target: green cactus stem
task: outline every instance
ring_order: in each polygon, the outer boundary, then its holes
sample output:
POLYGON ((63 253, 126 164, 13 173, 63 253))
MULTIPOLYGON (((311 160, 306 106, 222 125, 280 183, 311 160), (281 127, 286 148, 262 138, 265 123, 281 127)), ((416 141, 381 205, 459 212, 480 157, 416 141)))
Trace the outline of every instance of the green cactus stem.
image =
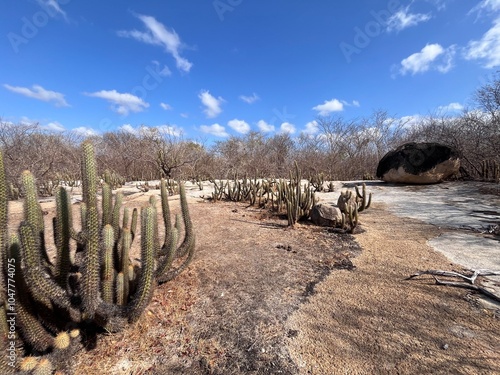
POLYGON ((21 256, 25 265, 21 271, 32 296, 37 300, 45 303, 47 299, 51 301, 56 305, 68 311, 74 321, 79 321, 79 312, 72 307, 69 296, 66 290, 62 288, 51 278, 47 278, 42 269, 37 250, 37 239, 34 230, 28 222, 21 223, 19 231, 21 244, 21 256))
POLYGON ((114 300, 114 278, 115 274, 114 263, 114 232, 113 227, 109 224, 104 226, 102 238, 103 236, 104 255, 102 285, 102 297, 104 301, 111 304, 114 300))
POLYGON ((113 215, 112 204, 112 192, 111 188, 107 183, 103 183, 102 188, 102 203, 101 201, 102 209, 102 225, 104 226, 108 224, 112 224, 113 215))
POLYGON ((122 306, 126 305, 126 301, 128 297, 128 295, 125 291, 125 280, 124 273, 120 271, 117 275, 116 280, 116 286, 115 290, 116 294, 116 304, 122 306))
POLYGON ((99 221, 96 207, 88 207, 87 210, 86 231, 88 238, 85 246, 84 255, 81 273, 83 274, 80 283, 80 291, 84 316, 84 319, 92 319, 99 303, 100 295, 100 271, 99 248, 99 221))
POLYGON ((192 223, 190 216, 184 184, 179 183, 179 187, 181 210, 184 223, 185 233, 184 239, 176 253, 176 257, 185 257, 185 258, 180 266, 157 278, 158 283, 164 283, 169 281, 178 276, 181 272, 185 270, 192 260, 194 255, 195 243, 195 236, 192 223))
POLYGON ((56 193, 56 216, 54 219, 54 238, 57 252, 55 277, 59 285, 63 288, 67 285, 67 279, 71 266, 70 241, 71 237, 72 221, 71 201, 67 192, 63 187, 59 187, 56 193))
POLYGON ((136 322, 149 303, 152 297, 156 282, 154 277, 155 267, 155 261, 154 257, 155 247, 154 241, 155 221, 157 220, 154 208, 150 206, 141 209, 141 260, 142 268, 138 283, 138 288, 132 299, 129 307, 128 305, 128 318, 130 323, 136 322))
POLYGON ((369 193, 368 197, 367 199, 366 185, 364 182, 362 185, 362 193, 360 193, 358 186, 355 186, 356 195, 356 199, 358 207, 358 211, 361 212, 370 207, 372 197, 372 193, 369 193))

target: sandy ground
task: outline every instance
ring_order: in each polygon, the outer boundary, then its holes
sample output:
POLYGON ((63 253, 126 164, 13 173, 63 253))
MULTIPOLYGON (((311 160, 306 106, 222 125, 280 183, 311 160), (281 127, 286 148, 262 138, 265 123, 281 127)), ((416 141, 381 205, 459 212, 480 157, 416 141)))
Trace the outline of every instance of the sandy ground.
MULTIPOLYGON (((460 271, 463 266, 454 263, 428 244, 440 236, 449 233, 449 228, 393 213, 387 187, 374 185, 374 206, 360 216, 363 232, 354 236, 342 235, 304 223, 293 229, 286 228, 286 219, 273 216, 266 211, 234 203, 209 203, 198 196, 210 194, 209 189, 188 191, 191 213, 197 235, 197 254, 191 266, 179 278, 158 288, 150 306, 137 324, 118 334, 101 336, 96 346, 70 359, 75 365, 75 374, 329 374, 411 374, 418 373, 449 374, 500 374, 500 320, 495 309, 484 309, 471 292, 461 289, 438 286, 429 277, 408 281, 403 279, 418 270, 433 268, 460 271)), ((160 194, 156 189, 144 194, 128 187, 124 205, 132 208, 144 205, 150 194, 160 194)), ((12 202, 10 221, 21 220, 20 202, 12 202)), ((53 202, 42 203, 47 224, 53 215, 53 202)), ((340 189, 334 193, 324 194, 321 199, 334 201, 340 189)), ((172 211, 178 211, 178 196, 171 199, 172 211)), ((399 190, 392 193, 394 197, 401 197, 399 190)), ((498 256, 498 246, 491 249, 498 256)), ((420 194, 420 201, 425 201, 425 195, 420 194)), ((75 211, 79 203, 76 195, 75 211)))
POLYGON ((425 243, 440 233, 437 228, 412 219, 402 219, 390 214, 384 208, 372 208, 363 217, 363 226, 366 232, 355 237, 363 249, 361 255, 353 260, 356 270, 334 272, 317 286, 317 293, 287 320, 287 328, 299 331, 297 337, 287 341, 293 361, 299 365, 299 374, 410 374, 421 373, 444 374, 500 374, 500 320, 492 316, 493 312, 478 308, 470 294, 462 290, 435 285, 432 278, 407 281, 405 277, 416 271, 433 268, 460 271, 460 267, 452 263, 425 243))

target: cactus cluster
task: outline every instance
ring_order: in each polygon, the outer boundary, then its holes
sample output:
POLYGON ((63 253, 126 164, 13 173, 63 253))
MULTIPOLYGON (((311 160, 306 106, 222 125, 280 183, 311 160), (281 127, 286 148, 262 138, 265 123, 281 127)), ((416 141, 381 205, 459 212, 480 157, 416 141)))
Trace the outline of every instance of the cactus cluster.
POLYGON ((242 179, 238 179, 236 174, 233 180, 210 180, 214 185, 214 191, 211 197, 213 202, 224 200, 239 202, 247 202, 251 206, 256 205, 259 207, 268 207, 279 213, 286 213, 288 220, 288 225, 293 227, 296 222, 301 219, 308 218, 313 205, 316 203, 313 188, 310 182, 301 186, 301 172, 296 162, 295 164, 295 172, 290 171, 290 176, 288 180, 282 179, 277 180, 273 178, 269 179, 257 179, 257 177, 250 179, 246 176, 242 179))
POLYGON ((358 216, 360 212, 362 212, 370 207, 372 198, 372 193, 366 193, 366 184, 363 182, 361 189, 357 186, 355 186, 355 192, 347 190, 341 193, 336 204, 342 213, 342 221, 337 225, 341 228, 347 230, 352 233, 357 226, 359 222, 358 216))
POLYGON ((314 189, 315 192, 321 192, 324 190, 324 186, 325 178, 323 173, 316 173, 318 174, 311 175, 308 180, 311 185, 314 189))
POLYGON ((118 173, 114 171, 110 171, 109 169, 106 169, 102 178, 103 181, 113 190, 114 190, 123 186, 126 182, 124 177, 123 177, 118 173))
POLYGON ((102 183, 102 202, 98 205, 98 188, 97 167, 92 143, 85 142, 82 146, 83 201, 81 205, 81 231, 74 228, 70 196, 62 186, 56 190, 56 216, 53 221, 54 239, 56 255, 54 260, 48 255, 45 234, 45 226, 33 175, 28 171, 23 172, 21 179, 24 195, 24 218, 17 233, 7 234, 7 190, 2 157, 0 153, 0 341, 2 352, 0 359, 0 374, 13 374, 23 371, 51 375, 55 369, 68 364, 68 357, 81 347, 81 330, 95 330, 101 327, 107 331, 116 332, 137 321, 151 300, 156 285, 172 280, 184 270, 193 258, 195 239, 183 185, 178 183, 182 214, 177 215, 173 225, 171 218, 166 181, 161 181, 161 206, 165 232, 163 244, 159 239, 158 211, 156 198, 152 196, 148 205, 142 208, 140 214, 141 242, 141 265, 134 265, 130 259, 130 250, 137 233, 139 214, 137 208, 131 212, 126 208, 122 209, 122 195, 118 192, 113 198, 111 185, 102 183), (10 350, 13 354, 10 361, 5 353, 10 350))
POLYGON ((236 202, 247 202, 251 205, 256 204, 258 198, 264 194, 266 181, 259 181, 256 176, 254 179, 249 179, 246 175, 243 179, 239 179, 235 173, 233 180, 220 180, 218 183, 215 179, 210 181, 214 184, 214 191, 212 194, 211 199, 215 202, 221 200, 226 200, 236 202))

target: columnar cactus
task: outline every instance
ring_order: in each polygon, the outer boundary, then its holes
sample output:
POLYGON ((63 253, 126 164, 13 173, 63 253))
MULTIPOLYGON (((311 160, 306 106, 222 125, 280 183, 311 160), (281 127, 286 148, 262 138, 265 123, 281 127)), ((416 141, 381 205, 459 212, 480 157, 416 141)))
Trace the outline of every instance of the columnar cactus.
POLYGON ((68 354, 79 348, 80 335, 78 330, 67 332, 67 327, 79 327, 83 330, 99 326, 111 331, 121 330, 127 323, 136 322, 150 302, 156 285, 170 280, 184 270, 194 256, 195 240, 184 188, 181 183, 177 183, 181 196, 181 215, 176 216, 175 227, 171 222, 166 181, 162 181, 161 203, 165 228, 165 239, 163 246, 159 241, 155 199, 141 210, 141 266, 134 266, 129 257, 131 246, 137 232, 138 210, 134 209, 131 216, 128 209, 121 210, 123 196, 119 192, 113 197, 111 189, 107 182, 102 185, 102 202, 98 207, 97 190, 98 182, 96 161, 92 144, 86 141, 82 146, 82 181, 83 201, 81 205, 81 232, 73 228, 71 200, 67 191, 60 186, 56 192, 56 216, 53 221, 56 254, 54 265, 50 260, 46 250, 44 220, 38 199, 34 176, 28 171, 23 172, 21 179, 25 194, 23 222, 19 226, 18 235, 12 235, 8 242, 7 219, 7 191, 2 156, 0 152, 0 349, 6 350, 7 338, 12 336, 22 344, 27 355, 26 359, 8 363, 0 359, 0 373, 7 374, 23 371, 52 374, 54 368, 63 364, 67 359, 68 354), (15 277, 16 292, 15 296, 16 330, 12 333, 7 322, 7 311, 10 305, 7 281, 15 277), (182 243, 178 246, 181 216, 184 222, 185 235, 182 243), (175 258, 182 258, 177 268, 170 269, 175 258), (14 268, 7 267, 7 262, 12 263, 14 268), (71 238, 77 243, 73 249, 71 238), (43 358, 28 356, 34 354, 43 358))

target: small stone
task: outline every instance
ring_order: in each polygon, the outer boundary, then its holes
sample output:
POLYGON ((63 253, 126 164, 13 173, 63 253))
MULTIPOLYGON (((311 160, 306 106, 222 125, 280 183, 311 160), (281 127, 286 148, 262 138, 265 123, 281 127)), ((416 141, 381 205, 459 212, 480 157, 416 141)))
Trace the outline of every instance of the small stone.
POLYGON ((443 350, 448 350, 449 346, 448 344, 444 344, 442 347, 443 350))

